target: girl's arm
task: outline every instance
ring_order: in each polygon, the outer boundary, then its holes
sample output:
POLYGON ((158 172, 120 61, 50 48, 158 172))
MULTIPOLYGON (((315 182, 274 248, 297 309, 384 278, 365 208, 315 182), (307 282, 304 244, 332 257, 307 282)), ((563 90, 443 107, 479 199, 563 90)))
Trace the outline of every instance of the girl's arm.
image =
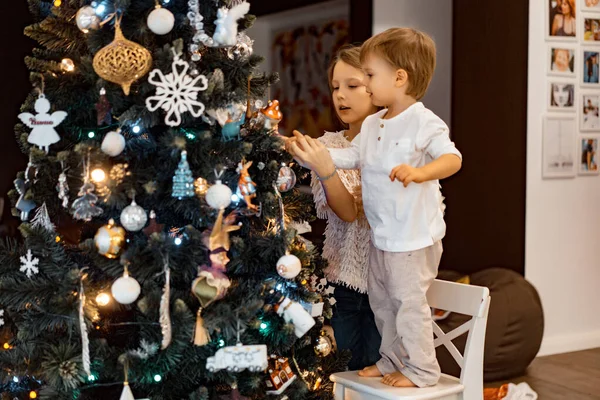
POLYGON ((321 185, 326 197, 327 203, 333 212, 341 219, 346 222, 353 222, 357 217, 357 208, 354 197, 348 190, 340 178, 328 150, 320 141, 300 135, 295 135, 295 142, 290 145, 291 153, 299 164, 314 171, 316 176, 313 185, 321 185))
POLYGON ((558 19, 559 15, 555 15, 554 19, 553 20, 551 31, 551 35, 556 35, 556 33, 558 29, 558 19))

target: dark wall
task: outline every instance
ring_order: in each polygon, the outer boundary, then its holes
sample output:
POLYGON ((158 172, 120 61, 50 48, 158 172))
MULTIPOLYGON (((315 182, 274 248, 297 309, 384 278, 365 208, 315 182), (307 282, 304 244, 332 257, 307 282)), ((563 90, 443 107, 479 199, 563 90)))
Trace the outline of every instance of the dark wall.
POLYGON ((528 29, 528 1, 503 2, 474 0, 454 0, 453 22, 452 133, 457 146, 464 155, 462 172, 443 183, 444 194, 447 198, 447 236, 445 240, 442 267, 469 272, 495 266, 506 267, 524 274, 525 240, 526 142, 528 29))
POLYGON ((0 100, 0 196, 6 199, 3 219, 0 223, 7 223, 13 227, 17 225, 19 221, 10 217, 10 205, 6 196, 7 191, 13 188, 12 183, 16 174, 19 170, 24 170, 26 163, 26 156, 22 154, 16 142, 13 126, 18 122, 17 116, 21 105, 31 89, 28 77, 28 72, 23 60, 26 55, 30 54, 33 43, 23 35, 23 28, 31 22, 26 1, 1 1, 0 6, 0 14, 9 16, 0 26, 0 37, 5 38, 1 47, 1 55, 3 76, 2 85, 2 93, 0 100))

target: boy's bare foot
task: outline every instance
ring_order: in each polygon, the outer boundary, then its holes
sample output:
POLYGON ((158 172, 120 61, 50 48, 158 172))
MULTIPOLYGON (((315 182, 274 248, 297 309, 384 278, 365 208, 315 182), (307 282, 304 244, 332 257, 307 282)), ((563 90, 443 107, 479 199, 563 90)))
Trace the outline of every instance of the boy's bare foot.
POLYGON ((415 387, 417 386, 400 372, 393 372, 395 373, 385 375, 383 379, 382 378, 382 383, 390 386, 399 387, 415 387))
POLYGON ((372 366, 365 367, 365 368, 358 372, 359 376, 364 377, 380 377, 384 375, 381 373, 376 365, 372 365, 372 366))

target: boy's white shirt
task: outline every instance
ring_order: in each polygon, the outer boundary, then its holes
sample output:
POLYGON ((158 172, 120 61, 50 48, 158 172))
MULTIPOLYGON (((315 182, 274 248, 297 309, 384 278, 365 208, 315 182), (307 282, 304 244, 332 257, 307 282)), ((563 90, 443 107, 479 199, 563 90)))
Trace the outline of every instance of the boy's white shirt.
POLYGON ((366 118, 361 127, 361 133, 352 141, 352 147, 345 149, 328 149, 337 168, 342 169, 361 169, 363 202, 365 212, 372 230, 373 244, 380 250, 394 252, 406 252, 428 247, 444 237, 446 228, 444 220, 444 205, 438 179, 419 184, 411 183, 405 188, 402 183, 396 180, 392 182, 389 177, 393 168, 401 164, 407 164, 414 167, 421 167, 445 154, 454 154, 463 159, 461 154, 450 139, 447 124, 418 101, 393 119, 382 119, 388 110, 383 110, 366 118))

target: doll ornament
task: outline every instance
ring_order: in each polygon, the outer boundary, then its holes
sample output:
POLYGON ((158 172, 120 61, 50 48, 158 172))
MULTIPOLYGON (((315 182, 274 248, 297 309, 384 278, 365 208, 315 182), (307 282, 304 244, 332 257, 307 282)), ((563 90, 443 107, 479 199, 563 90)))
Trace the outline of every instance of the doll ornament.
POLYGON ((61 111, 57 111, 52 114, 48 114, 51 108, 50 102, 46 98, 42 93, 35 102, 36 115, 29 113, 22 113, 18 115, 19 119, 32 130, 28 137, 28 142, 37 146, 42 149, 47 153, 50 145, 60 141, 60 137, 54 128, 60 124, 67 116, 67 112, 61 111))

